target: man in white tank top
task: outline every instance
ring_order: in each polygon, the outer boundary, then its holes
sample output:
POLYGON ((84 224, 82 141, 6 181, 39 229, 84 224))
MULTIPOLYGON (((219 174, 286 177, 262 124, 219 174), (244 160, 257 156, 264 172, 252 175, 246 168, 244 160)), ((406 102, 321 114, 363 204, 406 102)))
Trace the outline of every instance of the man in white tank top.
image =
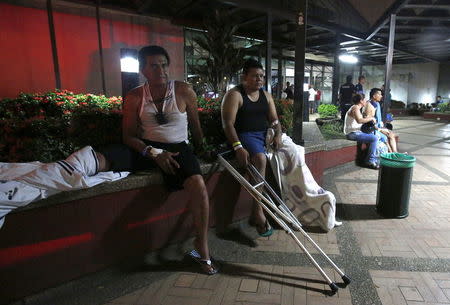
MULTIPOLYGON (((143 47, 139 52, 140 71, 147 78, 147 83, 130 91, 126 96, 123 109, 123 142, 132 150, 134 159, 142 158, 150 164, 154 162, 164 172, 166 180, 180 183, 190 196, 189 209, 193 213, 197 234, 194 244, 194 250, 189 253, 201 266, 204 272, 211 275, 218 271, 217 267, 210 258, 207 235, 209 220, 209 200, 207 191, 198 162, 187 144, 187 127, 189 123, 196 148, 200 148, 203 137, 197 110, 197 98, 195 93, 187 83, 176 81, 170 81, 168 77, 168 71, 170 60, 166 50, 158 46, 143 47)), ((133 160, 132 164, 138 163, 133 160)))

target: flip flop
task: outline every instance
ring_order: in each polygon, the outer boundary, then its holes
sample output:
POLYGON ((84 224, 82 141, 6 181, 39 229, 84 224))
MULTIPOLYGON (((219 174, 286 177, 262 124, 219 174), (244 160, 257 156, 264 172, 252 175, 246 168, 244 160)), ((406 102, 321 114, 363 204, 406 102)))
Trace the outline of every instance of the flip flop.
POLYGON ((258 233, 261 237, 268 237, 272 235, 273 233, 273 229, 269 223, 267 219, 264 225, 264 227, 265 231, 261 233, 259 229, 263 228, 262 227, 257 225, 253 220, 254 219, 249 219, 249 221, 248 221, 250 225, 255 227, 258 233))
POLYGON ((220 269, 218 265, 211 256, 210 259, 202 259, 200 255, 197 250, 193 250, 186 254, 202 267, 202 271, 207 274, 209 275, 213 275, 217 273, 218 273, 219 269, 220 269), (208 266, 212 268, 208 272, 204 267, 204 266, 208 266))

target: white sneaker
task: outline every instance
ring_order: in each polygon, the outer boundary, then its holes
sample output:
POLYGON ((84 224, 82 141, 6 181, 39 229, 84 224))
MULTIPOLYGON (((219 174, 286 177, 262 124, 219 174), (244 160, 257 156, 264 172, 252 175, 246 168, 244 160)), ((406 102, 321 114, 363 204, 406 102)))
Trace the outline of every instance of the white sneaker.
POLYGON ((338 227, 342 225, 343 224, 342 221, 339 221, 335 220, 335 227, 338 227))

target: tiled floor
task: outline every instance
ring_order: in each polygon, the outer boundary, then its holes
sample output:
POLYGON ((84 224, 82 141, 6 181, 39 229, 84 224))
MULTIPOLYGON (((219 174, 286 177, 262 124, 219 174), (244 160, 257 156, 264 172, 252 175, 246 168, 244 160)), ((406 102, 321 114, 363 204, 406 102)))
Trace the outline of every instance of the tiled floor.
MULTIPOLYGON (((403 219, 385 219, 378 215, 375 210, 378 175, 377 171, 359 168, 352 163, 327 171, 324 180, 324 187, 334 193, 338 201, 338 216, 343 220, 344 224, 328 233, 310 233, 312 237, 342 270, 346 271, 353 281, 347 288, 341 288, 333 297, 328 294, 329 289, 321 276, 290 238, 282 231, 277 230, 272 237, 254 239, 254 248, 235 241, 217 239, 212 231, 210 235, 212 252, 222 264, 221 274, 209 276, 198 273, 196 267, 187 268, 182 264, 171 266, 163 264, 156 268, 149 267, 135 271, 110 271, 101 276, 86 278, 80 283, 75 282, 38 297, 27 299, 22 304, 47 304, 186 305, 215 304, 219 305, 280 304, 304 304, 308 305, 341 304, 407 305, 430 304, 450 304, 450 124, 410 119, 395 120, 395 131, 400 137, 400 151, 406 151, 418 159, 414 168, 408 217, 403 219)), ((340 276, 309 245, 304 243, 334 281, 341 282, 340 276)), ((245 237, 257 238, 254 229, 241 224, 240 229, 245 237)))

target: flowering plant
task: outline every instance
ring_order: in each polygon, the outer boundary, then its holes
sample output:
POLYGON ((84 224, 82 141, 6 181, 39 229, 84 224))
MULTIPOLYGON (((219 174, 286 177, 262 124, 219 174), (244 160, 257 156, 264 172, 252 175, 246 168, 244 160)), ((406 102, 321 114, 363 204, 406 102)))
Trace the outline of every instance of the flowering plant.
MULTIPOLYGON (((0 162, 22 162, 33 161, 50 162, 65 158, 74 151, 90 144, 95 148, 112 143, 121 143, 122 97, 107 97, 103 95, 83 94, 76 94, 67 90, 57 90, 42 94, 20 94, 17 98, 0 100, 0 162)), ((220 111, 221 101, 217 99, 198 97, 198 110, 200 123, 204 133, 204 150, 213 156, 226 141, 221 122, 221 115, 220 111)), ((284 131, 290 133, 292 128, 293 104, 287 100, 275 100, 277 111, 284 131)))
POLYGON ((38 160, 44 162, 49 162, 64 158, 75 150, 87 145, 98 146, 115 141, 120 141, 121 134, 120 127, 122 99, 118 97, 106 97, 102 95, 84 94, 76 94, 67 90, 56 90, 42 94, 32 94, 22 93, 17 98, 0 100, 0 161, 14 162, 38 160))
POLYGON ((275 100, 274 100, 276 108, 277 113, 282 127, 283 133, 284 131, 287 135, 292 136, 293 124, 293 114, 294 110, 293 105, 293 101, 289 99, 277 99, 275 100))

